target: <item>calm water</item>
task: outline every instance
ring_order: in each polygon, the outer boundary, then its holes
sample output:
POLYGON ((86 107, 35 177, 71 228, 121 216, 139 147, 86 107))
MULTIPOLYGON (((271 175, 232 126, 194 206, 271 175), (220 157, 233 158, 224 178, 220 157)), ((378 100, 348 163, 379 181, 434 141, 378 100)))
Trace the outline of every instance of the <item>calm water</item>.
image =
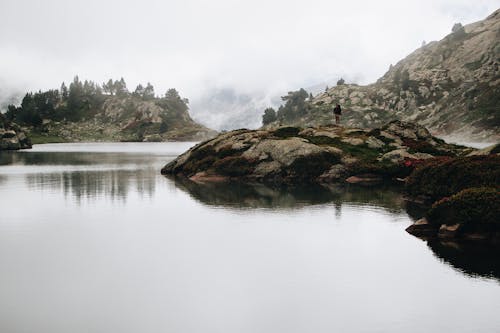
POLYGON ((427 243, 407 234, 404 229, 412 222, 402 197, 392 188, 369 189, 358 187, 317 187, 282 189, 236 184, 201 185, 161 176, 158 169, 191 145, 183 143, 156 143, 152 144, 64 144, 35 146, 33 150, 0 154, 0 332, 86 332, 443 332, 500 332, 500 255, 497 249, 488 249, 453 243, 427 243))

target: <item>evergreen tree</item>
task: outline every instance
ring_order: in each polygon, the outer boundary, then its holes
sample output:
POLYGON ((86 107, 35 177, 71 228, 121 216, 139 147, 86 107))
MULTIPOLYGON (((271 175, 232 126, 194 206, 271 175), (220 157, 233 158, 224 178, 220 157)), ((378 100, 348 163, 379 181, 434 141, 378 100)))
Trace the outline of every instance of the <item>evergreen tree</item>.
POLYGON ((277 117, 276 112, 273 108, 269 107, 271 108, 266 108, 264 111, 264 116, 263 114, 262 119, 263 125, 266 125, 273 122, 277 120, 277 117))
POLYGON ((147 100, 150 100, 155 98, 155 96, 154 87, 148 82, 146 87, 144 89, 143 98, 147 100))

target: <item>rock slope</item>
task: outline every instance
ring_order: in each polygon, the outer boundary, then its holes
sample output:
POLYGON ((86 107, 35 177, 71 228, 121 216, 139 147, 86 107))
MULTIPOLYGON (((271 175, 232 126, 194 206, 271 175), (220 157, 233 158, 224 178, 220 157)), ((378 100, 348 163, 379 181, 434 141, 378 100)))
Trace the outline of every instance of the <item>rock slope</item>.
POLYGON ((450 34, 441 40, 424 45, 390 68, 388 72, 375 83, 365 86, 350 84, 337 85, 314 97, 311 102, 315 107, 298 119, 286 124, 300 126, 317 126, 332 122, 332 107, 339 102, 344 108, 343 122, 348 126, 367 127, 376 127, 395 119, 419 123, 427 128, 435 135, 456 135, 475 140, 482 140, 490 142, 499 141, 500 137, 500 10, 497 10, 486 19, 466 26, 457 25, 450 34))
POLYGON ((414 124, 394 121, 378 129, 345 128, 334 126, 324 126, 315 128, 283 127, 267 130, 249 130, 243 129, 221 134, 215 138, 196 145, 163 168, 161 173, 185 176, 197 181, 212 181, 232 179, 276 183, 319 182, 323 183, 350 182, 366 182, 379 181, 384 178, 406 177, 409 170, 419 161, 438 156, 455 156, 470 153, 473 149, 449 144, 431 135, 424 127, 414 124))
POLYGON ((0 150, 14 150, 32 148, 31 142, 29 138, 23 130, 16 124, 7 122, 2 114, 0 114, 0 150))

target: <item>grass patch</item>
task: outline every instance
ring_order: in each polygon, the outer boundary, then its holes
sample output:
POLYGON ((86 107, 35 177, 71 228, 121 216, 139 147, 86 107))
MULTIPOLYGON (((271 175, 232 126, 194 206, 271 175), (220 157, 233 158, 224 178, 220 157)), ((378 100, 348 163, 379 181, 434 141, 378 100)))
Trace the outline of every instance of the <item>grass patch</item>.
POLYGON ((37 133, 33 132, 29 134, 30 141, 31 139, 32 144, 37 144, 56 143, 64 143, 68 142, 68 141, 61 137, 53 135, 37 133))

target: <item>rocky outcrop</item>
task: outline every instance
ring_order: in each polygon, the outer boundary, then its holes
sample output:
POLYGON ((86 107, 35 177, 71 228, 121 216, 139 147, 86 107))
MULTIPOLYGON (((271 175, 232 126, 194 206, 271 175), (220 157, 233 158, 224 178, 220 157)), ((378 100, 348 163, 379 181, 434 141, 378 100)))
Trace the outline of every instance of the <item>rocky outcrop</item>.
POLYGON ((31 142, 29 138, 23 130, 16 124, 7 122, 0 113, 0 150, 14 150, 32 148, 31 142))
POLYGON ((66 142, 123 141, 150 142, 173 141, 199 141, 214 137, 217 132, 195 122, 190 116, 188 111, 170 108, 160 99, 144 100, 135 96, 108 96, 100 109, 94 111, 94 115, 90 118, 74 122, 45 120, 42 129, 33 131, 36 140, 44 143, 44 139, 56 138, 61 141, 66 142))
POLYGON ((326 126, 314 128, 284 127, 267 130, 238 130, 222 134, 211 140, 206 141, 192 148, 164 167, 161 173, 184 176, 197 181, 217 181, 231 179, 275 183, 295 183, 302 182, 325 183, 342 183, 346 181, 360 183, 371 183, 382 180, 406 177, 413 167, 421 161, 437 155, 454 156, 470 153, 473 149, 449 144, 433 136, 424 128, 418 125, 395 121, 376 129, 345 128, 334 126, 326 126))
POLYGON ((331 123, 333 106, 338 102, 343 108, 342 122, 348 127, 378 127, 387 122, 396 119, 418 123, 426 127, 435 135, 443 136, 451 134, 474 140, 487 141, 500 141, 500 71, 499 67, 500 51, 500 9, 484 20, 467 25, 454 31, 440 41, 426 44, 393 66, 376 83, 364 86, 352 84, 344 84, 333 87, 314 97, 311 103, 313 107, 296 119, 281 124, 300 126, 318 126, 331 123))

